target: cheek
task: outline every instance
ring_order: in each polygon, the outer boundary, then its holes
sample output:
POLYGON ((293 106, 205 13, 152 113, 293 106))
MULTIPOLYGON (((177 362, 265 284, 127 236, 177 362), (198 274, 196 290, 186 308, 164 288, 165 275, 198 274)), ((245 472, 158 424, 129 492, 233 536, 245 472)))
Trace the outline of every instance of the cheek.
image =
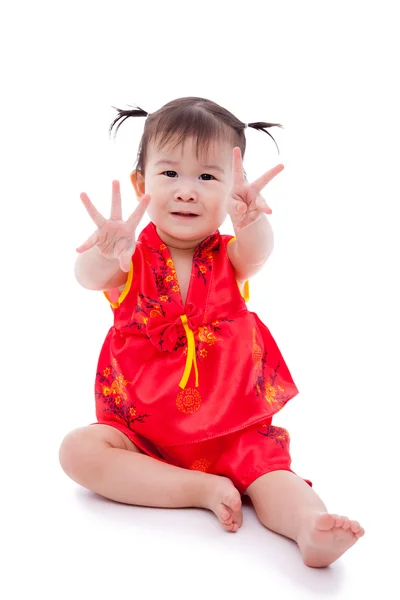
POLYGON ((146 191, 147 193, 151 193, 157 190, 162 189, 162 185, 165 178, 161 177, 157 174, 150 173, 146 179, 145 180, 146 191))
POLYGON ((165 190, 165 186, 161 185, 160 186, 160 182, 154 181, 150 181, 146 186, 146 193, 150 194, 151 198, 150 206, 152 204, 159 206, 165 203, 166 195, 165 190))
POLYGON ((151 198, 147 210, 147 212, 151 219, 155 218, 169 211, 168 197, 166 196, 165 191, 162 187, 156 185, 152 185, 147 193, 149 193, 151 198))
POLYGON ((227 214, 225 206, 223 202, 221 203, 215 204, 213 209, 212 212, 212 217, 214 220, 223 221, 225 220, 227 214))
POLYGON ((159 214, 162 209, 162 207, 160 207, 160 205, 155 199, 151 198, 151 200, 148 206, 147 211, 148 214, 150 218, 152 218, 159 214))

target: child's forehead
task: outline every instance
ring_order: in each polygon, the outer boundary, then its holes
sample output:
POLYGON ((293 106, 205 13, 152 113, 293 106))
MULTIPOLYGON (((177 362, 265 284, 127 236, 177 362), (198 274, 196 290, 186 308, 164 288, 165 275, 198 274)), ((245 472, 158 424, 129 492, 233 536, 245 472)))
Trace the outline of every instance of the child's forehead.
POLYGON ((153 159, 168 158, 172 158, 178 160, 184 156, 192 156, 202 161, 208 161, 223 160, 232 153, 231 145, 225 141, 216 139, 209 140, 208 144, 197 144, 196 138, 189 137, 182 140, 171 140, 162 146, 155 141, 150 142, 149 147, 149 154, 153 159))

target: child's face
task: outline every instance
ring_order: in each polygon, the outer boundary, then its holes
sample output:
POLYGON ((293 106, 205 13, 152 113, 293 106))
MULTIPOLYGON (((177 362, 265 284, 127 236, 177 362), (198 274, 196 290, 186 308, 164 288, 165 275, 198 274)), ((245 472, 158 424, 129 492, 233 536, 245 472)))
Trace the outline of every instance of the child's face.
POLYGON ((192 248, 219 228, 226 218, 225 203, 231 189, 232 175, 232 145, 226 142, 218 142, 211 144, 207 156, 200 152, 198 160, 196 156, 196 150, 193 138, 187 138, 183 144, 172 149, 173 144, 160 150, 150 143, 145 175, 145 193, 152 195, 148 211, 151 220, 155 223, 159 235, 165 244, 178 248, 192 248))

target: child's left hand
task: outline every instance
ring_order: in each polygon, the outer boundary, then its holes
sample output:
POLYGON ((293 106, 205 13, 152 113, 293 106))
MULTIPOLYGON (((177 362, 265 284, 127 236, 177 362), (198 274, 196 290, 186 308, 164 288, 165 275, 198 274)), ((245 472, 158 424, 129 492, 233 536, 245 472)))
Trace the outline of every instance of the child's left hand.
POLYGON ((239 147, 233 148, 233 160, 232 164, 233 178, 233 185, 227 201, 227 211, 232 221, 235 231, 237 231, 246 227, 258 219, 262 213, 270 214, 273 213, 260 193, 263 188, 279 173, 284 169, 284 164, 279 164, 268 171, 252 183, 245 182, 241 151, 239 147))

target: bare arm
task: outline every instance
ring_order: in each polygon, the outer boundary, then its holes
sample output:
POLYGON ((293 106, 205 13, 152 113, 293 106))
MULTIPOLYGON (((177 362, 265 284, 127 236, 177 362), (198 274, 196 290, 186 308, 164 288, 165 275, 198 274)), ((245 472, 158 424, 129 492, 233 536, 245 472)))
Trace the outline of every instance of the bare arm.
POLYGON ((228 255, 235 270, 237 279, 243 282, 259 272, 272 252, 274 243, 273 231, 266 215, 262 213, 258 219, 243 229, 239 229, 236 233, 236 239, 227 245, 228 255))
POLYGON ((107 258, 101 255, 96 246, 93 247, 77 257, 75 264, 75 275, 78 283, 87 289, 94 290, 102 290, 106 291, 116 287, 122 286, 126 282, 128 274, 120 269, 120 263, 119 259, 107 258))
POLYGON ((228 213, 231 217, 235 232, 236 240, 228 244, 227 249, 228 255, 234 268, 237 279, 243 282, 259 271, 266 262, 272 251, 274 243, 273 231, 267 217, 272 211, 261 195, 261 190, 279 173, 284 169, 284 165, 279 164, 268 171, 250 185, 245 179, 240 147, 234 147, 233 152, 232 171, 233 175, 233 185, 228 201, 228 213))

